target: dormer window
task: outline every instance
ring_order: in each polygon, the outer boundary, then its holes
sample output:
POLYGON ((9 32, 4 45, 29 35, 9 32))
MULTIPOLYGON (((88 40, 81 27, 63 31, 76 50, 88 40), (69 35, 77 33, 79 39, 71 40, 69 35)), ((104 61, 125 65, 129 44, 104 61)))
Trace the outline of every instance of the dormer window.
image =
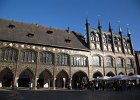
POLYGON ((35 34, 29 33, 25 36, 30 37, 32 38, 34 35, 35 34))
POLYGON ((70 43, 71 41, 69 38, 69 37, 66 39, 65 40, 66 43, 70 43))
POLYGON ((9 24, 8 28, 12 29, 15 28, 15 25, 11 24, 9 24))
POLYGON ((49 30, 45 33, 52 34, 54 32, 50 30, 49 30))

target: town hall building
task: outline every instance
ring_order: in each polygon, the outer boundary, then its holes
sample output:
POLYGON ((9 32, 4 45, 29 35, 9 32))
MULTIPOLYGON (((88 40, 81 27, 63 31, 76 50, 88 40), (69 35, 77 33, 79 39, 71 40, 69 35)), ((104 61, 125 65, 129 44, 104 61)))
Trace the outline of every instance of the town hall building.
POLYGON ((30 23, 20 22, 12 20, 4 19, 1 18, 0 21, 0 87, 10 87, 10 86, 18 88, 23 87, 29 87, 35 89, 38 85, 43 88, 55 89, 60 88, 66 88, 69 86, 72 88, 76 88, 77 83, 83 82, 87 82, 95 79, 98 77, 120 75, 118 74, 130 75, 137 74, 137 71, 135 59, 133 47, 131 39, 131 34, 128 28, 127 35, 128 36, 124 36, 120 26, 118 32, 114 33, 111 26, 109 22, 109 31, 103 31, 101 24, 99 19, 98 24, 98 28, 96 29, 92 28, 87 18, 86 20, 86 36, 82 36, 82 34, 74 31, 71 31, 70 28, 66 29, 59 29, 51 27, 30 23))

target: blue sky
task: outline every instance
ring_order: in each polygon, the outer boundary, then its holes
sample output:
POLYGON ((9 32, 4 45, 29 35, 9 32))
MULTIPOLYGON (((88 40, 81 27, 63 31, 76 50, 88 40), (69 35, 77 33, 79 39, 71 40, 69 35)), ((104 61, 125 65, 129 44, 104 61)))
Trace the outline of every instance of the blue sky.
POLYGON ((140 0, 0 0, 0 17, 2 18, 6 18, 25 22, 38 23, 38 24, 50 26, 65 29, 67 29, 67 27, 70 27, 70 29, 79 32, 81 32, 84 36, 85 32, 85 24, 86 16, 87 16, 89 20, 92 27, 97 28, 98 17, 99 18, 100 18, 103 30, 108 31, 108 22, 110 21, 114 32, 118 32, 118 28, 119 24, 121 25, 123 32, 123 34, 127 35, 126 30, 127 24, 129 24, 130 32, 131 30, 132 36, 133 46, 135 50, 140 50, 139 40, 140 34, 140 0))

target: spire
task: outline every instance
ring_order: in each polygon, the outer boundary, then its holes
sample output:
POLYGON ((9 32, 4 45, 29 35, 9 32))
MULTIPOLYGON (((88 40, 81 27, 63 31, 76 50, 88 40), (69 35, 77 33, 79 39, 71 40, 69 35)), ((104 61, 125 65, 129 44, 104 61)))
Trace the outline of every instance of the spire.
POLYGON ((120 25, 119 26, 119 33, 122 33, 122 29, 120 25))
POLYGON ((91 42, 90 29, 90 24, 87 17, 86 18, 86 38, 87 42, 86 40, 88 48, 91 49, 91 42))
POLYGON ((99 29, 102 28, 100 21, 100 19, 98 19, 98 27, 99 29))
POLYGON ((130 35, 131 35, 130 29, 129 28, 127 24, 127 34, 130 35))
POLYGON ((109 32, 113 31, 112 30, 112 28, 110 22, 109 23, 109 32))
POLYGON ((86 24, 90 24, 87 17, 86 18, 86 24))

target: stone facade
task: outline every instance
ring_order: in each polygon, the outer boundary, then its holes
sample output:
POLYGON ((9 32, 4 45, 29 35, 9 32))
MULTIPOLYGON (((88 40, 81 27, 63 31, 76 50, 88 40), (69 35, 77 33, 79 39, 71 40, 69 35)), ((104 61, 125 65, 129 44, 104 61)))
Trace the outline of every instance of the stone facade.
POLYGON ((140 75, 140 51, 135 51, 135 56, 137 69, 138 74, 140 75))
MULTIPOLYGON (((7 39, 0 38, 0 75, 0 79, 1 85, 6 84, 2 86, 10 86, 12 83, 7 84, 6 81, 13 82, 14 87, 22 87, 22 86, 35 88, 39 85, 40 87, 53 88, 53 89, 58 88, 64 88, 71 85, 74 89, 78 82, 86 81, 90 81, 100 76, 112 76, 120 74, 130 75, 137 74, 137 71, 135 62, 135 58, 134 56, 130 33, 127 38, 127 36, 122 36, 121 30, 119 33, 121 34, 114 34, 110 25, 110 32, 104 32, 101 30, 100 21, 97 30, 91 28, 87 19, 86 25, 87 31, 87 37, 85 43, 87 49, 79 48, 72 48, 60 46, 56 46, 40 44, 32 43, 23 42, 19 40, 12 41, 7 39), (115 45, 114 37, 118 37, 119 44, 115 45), (11 73, 12 75, 11 79, 8 80, 8 74, 6 73, 11 73), (25 79, 29 84, 23 84, 25 79), (122 41, 126 39, 126 43, 122 41), (46 52, 45 55, 41 52, 46 52), (128 44, 126 47, 124 43, 128 44), (49 56, 50 53, 53 56, 49 56), (52 57, 51 59, 48 57, 52 57), (26 80, 27 78, 30 80, 26 80)), ((74 38, 68 38, 70 43, 66 43, 69 45, 74 38)), ((1 27, 0 31, 0 35, 2 35, 3 30, 1 27)), ((18 32, 23 31, 23 29, 19 29, 18 32)), ((11 33, 16 32, 12 29, 11 33)), ((32 34, 27 34, 30 36, 32 34)), ((15 27, 18 28, 18 26, 15 27)), ((80 37, 75 37, 78 38, 80 37)))

